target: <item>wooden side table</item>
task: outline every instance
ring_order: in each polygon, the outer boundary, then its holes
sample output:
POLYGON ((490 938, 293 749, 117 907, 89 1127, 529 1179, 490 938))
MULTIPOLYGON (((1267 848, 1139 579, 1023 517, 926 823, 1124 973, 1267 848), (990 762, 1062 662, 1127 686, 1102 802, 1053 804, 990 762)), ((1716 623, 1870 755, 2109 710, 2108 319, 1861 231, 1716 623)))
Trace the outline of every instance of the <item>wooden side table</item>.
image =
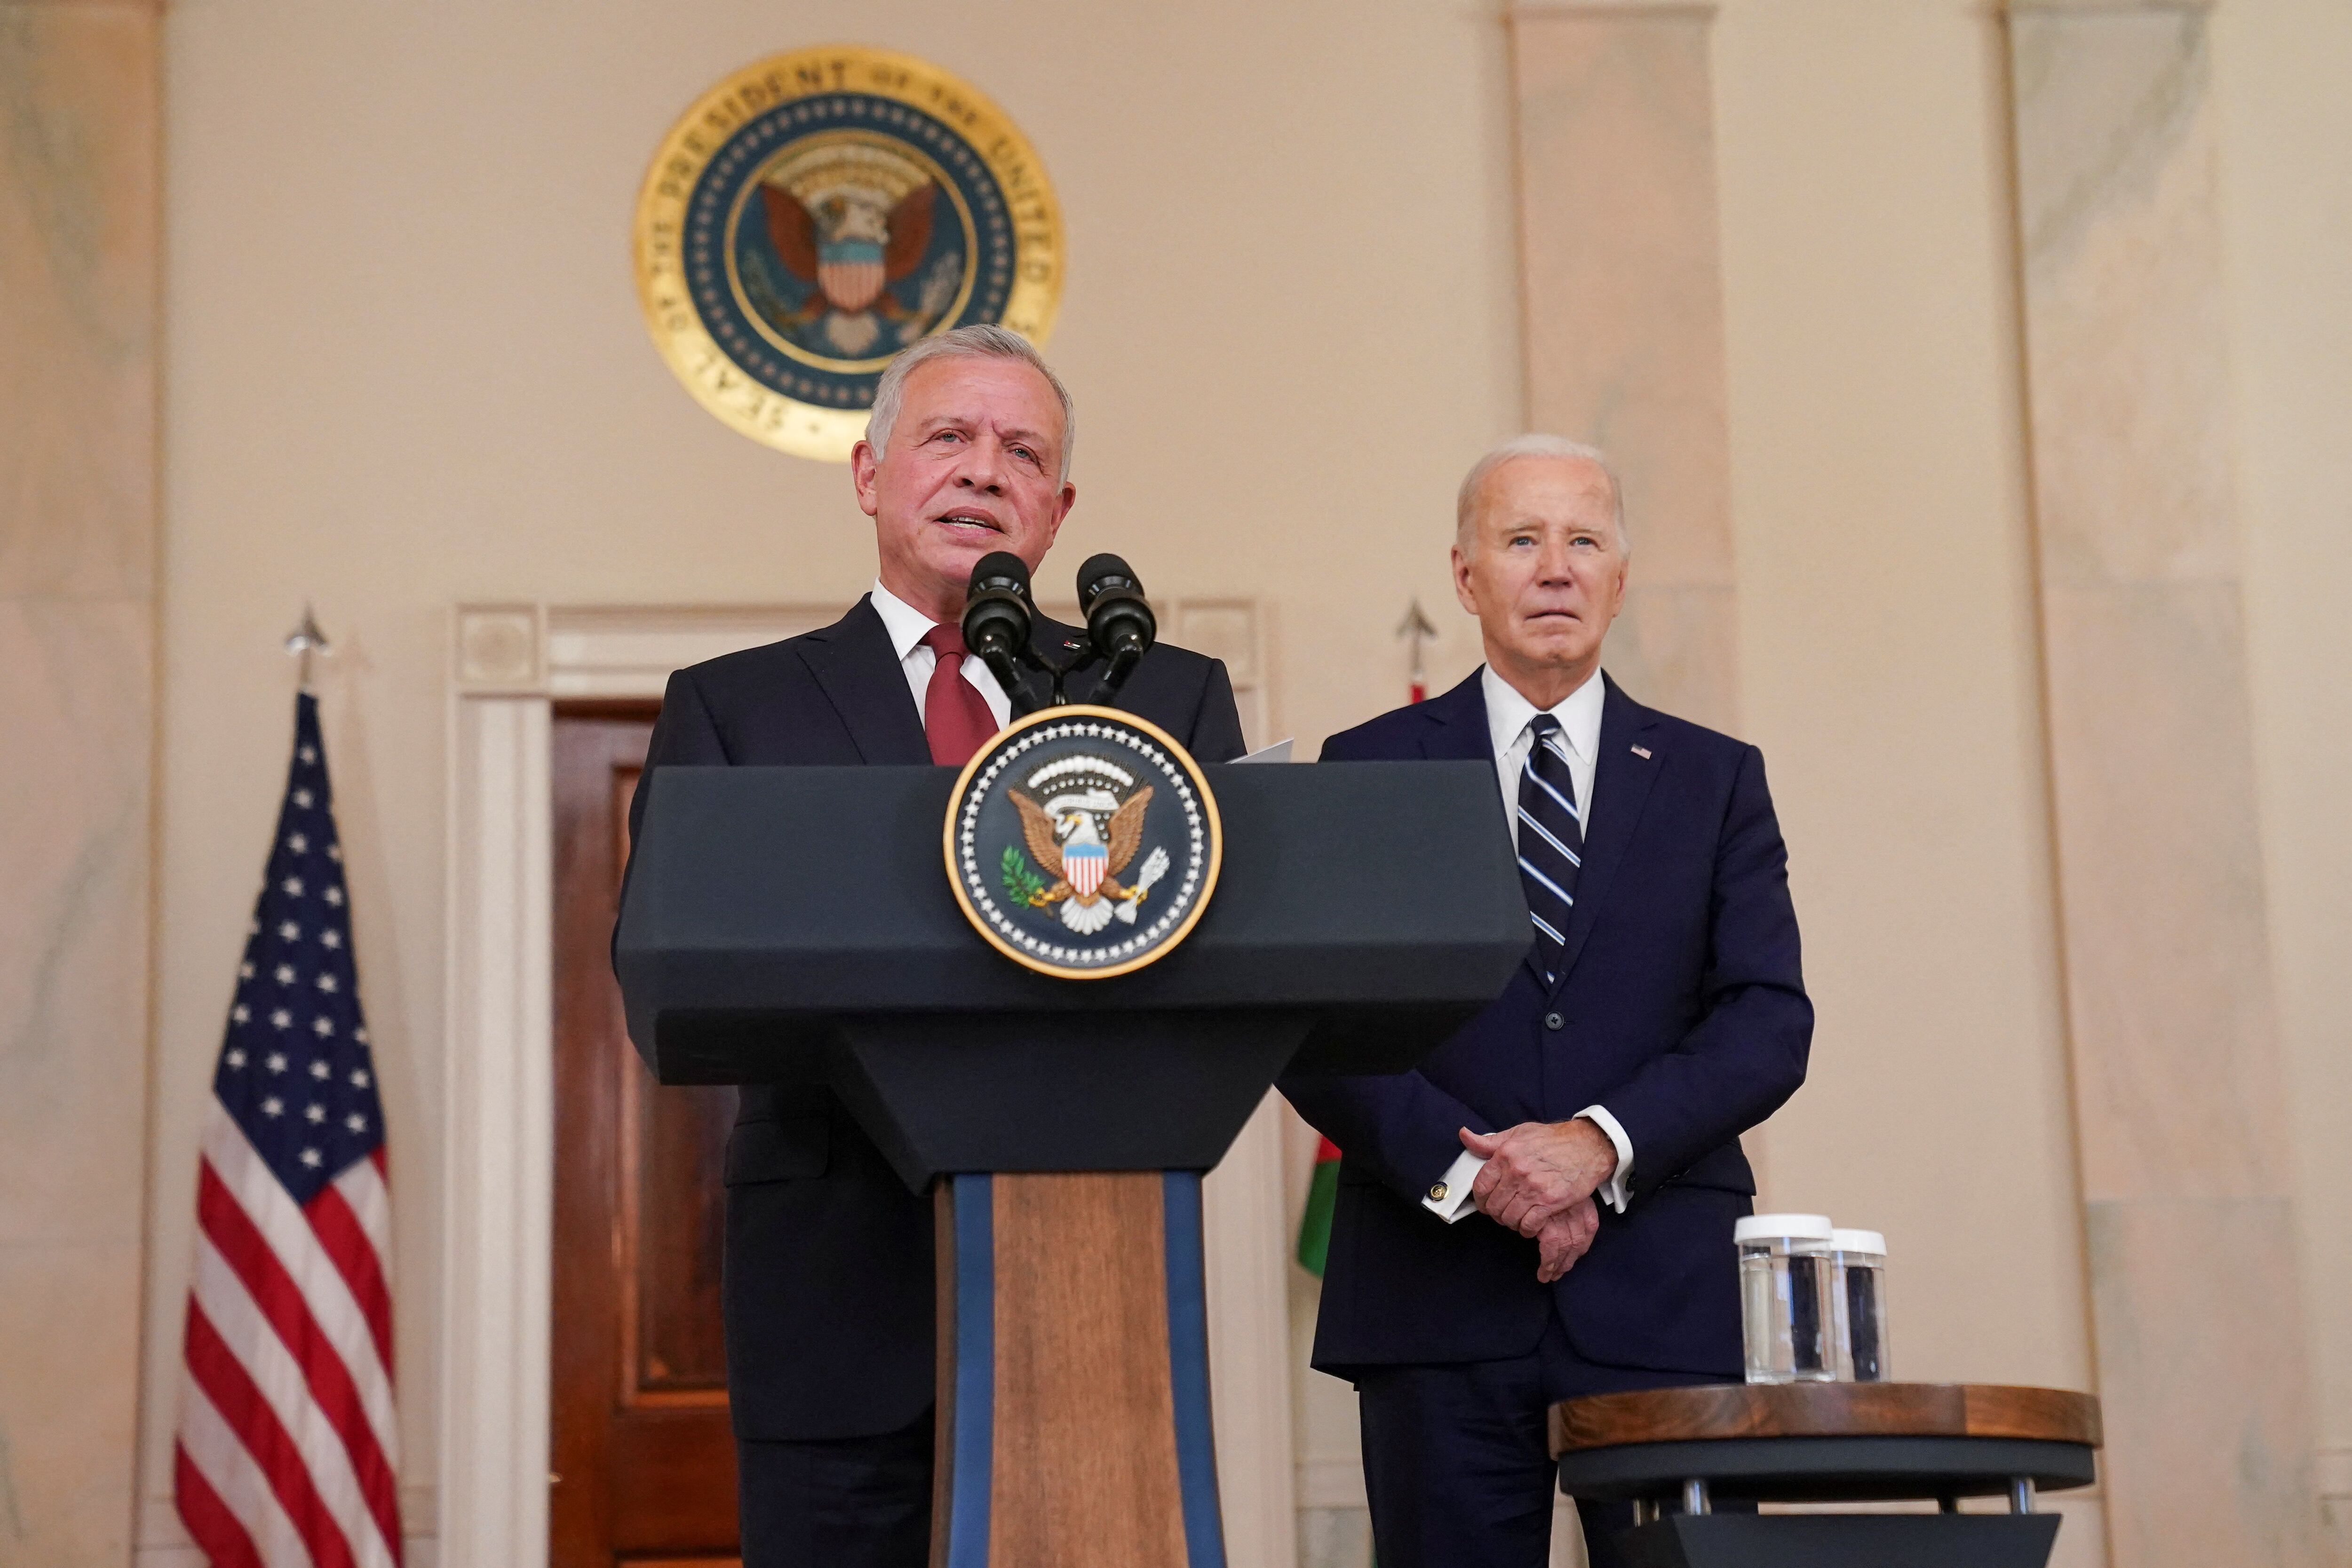
POLYGON ((1573 1498, 1633 1501, 1636 1519, 1625 1545, 1640 1568, 2043 1568, 2055 1541, 2059 1517, 2035 1511, 2037 1493, 2091 1484, 2101 1435, 2098 1401, 2085 1394, 2039 1388, 1902 1384, 1689 1386, 1562 1401, 1550 1411, 1550 1447, 1559 1463, 1560 1490, 1573 1498), (1714 1512, 1716 1502, 1814 1502, 1937 1500, 1937 1514, 1714 1512), (1960 1514, 1960 1498, 2008 1495, 2008 1514, 1960 1514))

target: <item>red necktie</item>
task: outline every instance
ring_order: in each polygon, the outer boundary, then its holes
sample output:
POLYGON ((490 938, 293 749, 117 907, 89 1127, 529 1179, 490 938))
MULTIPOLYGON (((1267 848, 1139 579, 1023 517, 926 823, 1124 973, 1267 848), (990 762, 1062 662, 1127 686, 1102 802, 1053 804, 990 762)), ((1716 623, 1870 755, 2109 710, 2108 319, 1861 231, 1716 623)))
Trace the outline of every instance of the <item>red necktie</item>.
POLYGON ((998 727, 986 698, 961 674, 961 665, 967 655, 958 625, 941 625, 933 626, 920 641, 935 651, 936 662, 925 694, 924 723, 934 763, 961 766, 995 734, 998 727))

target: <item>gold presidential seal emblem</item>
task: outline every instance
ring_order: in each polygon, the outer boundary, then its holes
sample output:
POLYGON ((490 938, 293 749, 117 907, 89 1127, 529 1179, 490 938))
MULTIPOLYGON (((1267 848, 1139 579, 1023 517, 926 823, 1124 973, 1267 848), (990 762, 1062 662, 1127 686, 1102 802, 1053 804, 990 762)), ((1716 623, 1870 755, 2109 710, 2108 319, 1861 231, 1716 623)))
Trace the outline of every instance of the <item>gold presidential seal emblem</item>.
POLYGON ((658 351, 703 406, 738 431, 794 455, 839 462, 863 433, 877 382, 891 356, 923 337, 973 322, 998 322, 1042 345, 1050 331, 1063 281, 1061 215, 1039 160, 1016 126, 974 88, 926 61, 876 48, 843 45, 783 53, 736 73, 706 92, 665 136, 639 194, 634 258, 641 302, 658 351))
POLYGON ((1165 731, 1132 714, 1102 707, 1067 706, 1040 710, 1001 732, 966 764, 950 795, 945 832, 946 864, 958 903, 982 935, 1001 952, 1032 969, 1065 978, 1100 978, 1131 972, 1162 957, 1188 935, 1206 907, 1222 863, 1222 831, 1215 803, 1198 763, 1165 731))

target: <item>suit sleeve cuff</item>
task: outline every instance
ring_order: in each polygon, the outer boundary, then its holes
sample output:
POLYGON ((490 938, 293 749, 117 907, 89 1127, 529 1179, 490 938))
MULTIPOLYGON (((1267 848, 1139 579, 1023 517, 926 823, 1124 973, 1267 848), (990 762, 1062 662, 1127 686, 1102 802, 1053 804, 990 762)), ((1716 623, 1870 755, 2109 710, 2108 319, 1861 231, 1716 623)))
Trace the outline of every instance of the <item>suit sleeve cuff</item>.
POLYGON ((1423 1200, 1423 1206, 1452 1225, 1475 1209, 1472 1199, 1473 1184, 1486 1160, 1465 1151, 1457 1157, 1437 1183, 1431 1187, 1423 1200))
POLYGON ((1626 1210, 1629 1199, 1629 1187, 1633 1162, 1633 1151, 1629 1136, 1618 1120, 1605 1108, 1597 1104, 1580 1110, 1576 1117, 1591 1121, 1609 1138, 1617 1153, 1617 1164, 1610 1181, 1594 1195, 1622 1215, 1626 1210))

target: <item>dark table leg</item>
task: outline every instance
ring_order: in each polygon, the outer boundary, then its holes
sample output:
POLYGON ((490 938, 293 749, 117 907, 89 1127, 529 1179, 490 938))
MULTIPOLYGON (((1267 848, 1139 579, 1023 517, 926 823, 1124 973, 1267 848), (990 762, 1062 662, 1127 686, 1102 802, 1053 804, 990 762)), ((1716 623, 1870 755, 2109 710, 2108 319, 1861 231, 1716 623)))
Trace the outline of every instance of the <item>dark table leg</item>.
POLYGON ((1633 1568, 2046 1568, 2061 1520, 2056 1514, 2009 1515, 1755 1515, 1685 1512, 1639 1524, 1620 1538, 1633 1568))

